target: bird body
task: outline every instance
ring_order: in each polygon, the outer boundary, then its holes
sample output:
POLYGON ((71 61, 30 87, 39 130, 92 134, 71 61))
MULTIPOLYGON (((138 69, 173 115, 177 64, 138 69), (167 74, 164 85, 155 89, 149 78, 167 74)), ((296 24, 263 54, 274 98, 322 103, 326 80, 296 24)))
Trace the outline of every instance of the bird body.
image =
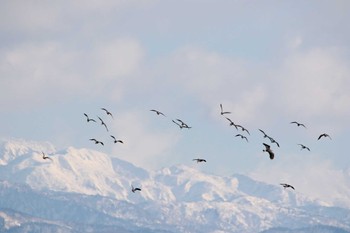
POLYGON ((238 131, 238 125, 235 124, 230 118, 226 117, 225 118, 230 122, 230 126, 234 126, 238 131))
POLYGON ((271 160, 275 159, 274 158, 274 154, 270 147, 271 146, 265 143, 262 144, 265 146, 265 150, 264 148, 263 152, 268 152, 269 155, 271 160))
POLYGON ((227 112, 223 111, 223 107, 221 103, 220 105, 221 113, 219 114, 224 115, 224 114, 228 114, 232 113, 230 112, 225 111, 227 112))
POLYGON ((96 139, 93 138, 88 140, 96 142, 94 143, 96 144, 102 144, 100 145, 104 146, 104 143, 101 141, 96 140, 96 139))
POLYGON ((310 148, 302 144, 297 144, 301 146, 301 150, 306 149, 309 151, 310 151, 310 148))
POLYGON ((236 134, 235 137, 241 137, 241 138, 246 140, 248 143, 248 141, 247 137, 241 134, 236 134))
POLYGON ((269 138, 269 136, 262 130, 260 129, 258 130, 264 134, 264 138, 269 138))
POLYGON ((113 135, 109 135, 114 139, 114 143, 119 143, 117 142, 122 143, 124 142, 121 140, 117 140, 113 135))
POLYGON ((164 116, 166 115, 161 112, 157 110, 153 109, 151 110, 149 110, 154 112, 158 115, 162 115, 164 116))
POLYGON ((327 137, 331 139, 332 139, 328 134, 324 133, 322 134, 318 137, 318 141, 319 140, 323 137, 327 137))
POLYGON ((285 188, 284 189, 288 188, 292 188, 294 190, 296 189, 291 185, 284 183, 279 184, 281 185, 285 188))
POLYGON ((298 127, 301 126, 305 128, 307 127, 303 124, 296 121, 292 121, 294 122, 290 122, 290 124, 296 124, 298 127))
POLYGON ((109 131, 107 126, 103 120, 99 117, 98 117, 101 122, 101 125, 105 126, 106 130, 109 131))
POLYGON ((138 187, 135 188, 132 184, 131 186, 131 190, 134 194, 136 191, 141 191, 141 188, 136 188, 138 187))
POLYGON ((111 112, 110 112, 105 108, 101 108, 101 110, 105 111, 107 115, 110 115, 113 119, 113 116, 111 112))
POLYGON ((198 158, 197 159, 193 159, 193 161, 197 161, 197 163, 204 162, 208 162, 204 159, 198 158))
POLYGON ((47 159, 52 160, 52 158, 51 158, 47 156, 46 156, 44 152, 42 152, 42 157, 45 161, 47 159))
POLYGON ((86 116, 87 120, 87 122, 94 121, 92 122, 97 122, 93 119, 88 117, 89 116, 85 113, 83 114, 86 116))

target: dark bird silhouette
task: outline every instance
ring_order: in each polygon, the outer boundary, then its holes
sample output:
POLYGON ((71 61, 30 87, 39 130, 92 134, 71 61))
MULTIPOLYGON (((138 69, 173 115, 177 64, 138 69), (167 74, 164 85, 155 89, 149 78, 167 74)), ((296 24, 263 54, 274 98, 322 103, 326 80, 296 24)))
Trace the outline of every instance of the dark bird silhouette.
POLYGON ((240 128, 242 128, 240 129, 244 132, 245 131, 250 135, 249 131, 247 129, 240 125, 235 125, 240 128))
POLYGON ((208 162, 204 159, 198 158, 196 159, 194 159, 192 160, 198 162, 196 163, 204 162, 208 162))
POLYGON ((285 188, 284 189, 288 188, 292 188, 294 190, 296 189, 291 185, 284 183, 279 184, 281 185, 285 188))
POLYGON ((162 115, 164 116, 166 115, 161 112, 157 110, 151 109, 153 110, 149 110, 154 112, 158 115, 162 115))
POLYGON ((220 104, 221 113, 219 114, 223 115, 225 114, 229 114, 232 112, 229 112, 225 111, 227 112, 223 111, 223 109, 222 104, 220 104))
POLYGON ((272 137, 268 136, 269 140, 270 138, 271 143, 275 143, 278 147, 280 147, 279 143, 274 139, 272 137))
POLYGON ((260 129, 258 130, 264 134, 264 138, 269 138, 269 136, 262 130, 260 129))
POLYGON ((248 143, 248 141, 247 137, 241 134, 238 134, 234 136, 237 137, 242 137, 240 138, 245 139, 248 143))
POLYGON ((109 135, 114 139, 114 143, 119 143, 117 142, 122 143, 124 142, 121 140, 117 140, 113 135, 109 135))
POLYGON ((318 141, 319 140, 323 137, 330 137, 328 138, 332 139, 328 134, 324 133, 322 134, 318 137, 318 141))
POLYGON ((100 117, 98 117, 101 122, 101 125, 104 125, 107 131, 109 131, 107 126, 104 122, 100 117))
POLYGON ((177 121, 181 123, 182 128, 186 128, 189 129, 193 127, 189 127, 186 123, 179 119, 176 119, 177 121))
POLYGON ((106 114, 112 116, 110 117, 114 118, 111 112, 110 112, 106 109, 105 108, 101 108, 102 110, 106 112, 106 114))
POLYGON ((135 188, 132 184, 131 186, 131 190, 134 194, 136 191, 141 191, 141 188, 136 188, 138 187, 135 188))
POLYGON ((292 124, 296 124, 299 128, 299 126, 303 126, 305 128, 307 127, 303 124, 295 121, 289 123, 292 124))
POLYGON ((271 160, 275 159, 274 158, 274 154, 270 147, 270 145, 263 143, 264 147, 265 145, 265 150, 264 148, 263 152, 268 152, 269 155, 271 160))
POLYGON ((301 150, 306 149, 309 151, 310 151, 309 147, 306 146, 302 144, 297 144, 301 146, 301 150))
POLYGON ((93 119, 88 117, 89 116, 85 113, 83 114, 86 116, 87 120, 87 122, 94 121, 92 122, 97 122, 93 119))
POLYGON ((234 126, 238 131, 238 125, 236 125, 230 118, 224 117, 230 122, 230 126, 234 126))
POLYGON ((44 152, 42 152, 42 157, 44 160, 47 159, 52 160, 52 158, 51 158, 47 156, 46 156, 44 152))
POLYGON ((104 143, 93 138, 88 140, 96 142, 94 143, 97 144, 102 144, 100 145, 104 146, 104 143))
POLYGON ((181 128, 182 130, 183 126, 177 122, 173 120, 172 121, 172 122, 179 126, 180 130, 181 128))

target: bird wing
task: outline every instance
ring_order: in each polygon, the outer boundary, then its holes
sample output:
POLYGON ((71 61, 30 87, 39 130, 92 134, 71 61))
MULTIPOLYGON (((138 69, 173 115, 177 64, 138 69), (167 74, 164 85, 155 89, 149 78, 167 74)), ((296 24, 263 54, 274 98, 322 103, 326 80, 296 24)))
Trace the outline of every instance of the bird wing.
POLYGON ((263 133, 265 135, 267 134, 262 130, 260 128, 259 131, 263 133))
POLYGON ((267 150, 270 149, 270 145, 269 145, 265 143, 263 143, 263 144, 267 150))
POLYGON ((322 137, 326 135, 322 134, 318 137, 318 140, 322 138, 322 137))
POLYGON ((274 158, 274 153, 270 150, 268 150, 269 155, 271 160, 275 159, 274 158))
POLYGON ((116 139, 113 135, 110 135, 115 141, 116 139))

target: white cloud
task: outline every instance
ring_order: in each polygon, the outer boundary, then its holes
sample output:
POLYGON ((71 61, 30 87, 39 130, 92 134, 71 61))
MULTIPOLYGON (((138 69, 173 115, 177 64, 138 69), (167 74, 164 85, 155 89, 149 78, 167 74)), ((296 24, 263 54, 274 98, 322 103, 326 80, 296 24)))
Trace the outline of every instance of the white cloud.
POLYGON ((271 84, 271 86, 275 85, 277 93, 280 97, 276 96, 280 103, 286 106, 285 109, 291 114, 301 113, 310 116, 350 116, 350 94, 347 87, 350 87, 350 82, 349 78, 350 70, 346 61, 337 50, 318 48, 305 51, 296 52, 289 55, 282 66, 275 75, 275 84, 271 84))
POLYGON ((132 39, 119 39, 99 46, 94 50, 81 51, 66 47, 57 42, 49 42, 37 44, 30 43, 19 46, 0 53, 0 74, 2 78, 0 82, 2 89, 0 96, 0 102, 10 108, 37 106, 41 103, 48 103, 58 99, 63 99, 78 95, 82 97, 98 95, 104 93, 108 90, 110 94, 104 96, 116 100, 120 99, 122 91, 123 84, 129 81, 127 77, 137 70, 143 54, 141 45, 136 41, 132 39))
POLYGON ((115 144, 113 148, 113 154, 119 158, 129 161, 139 166, 150 169, 158 168, 169 159, 169 150, 179 141, 179 134, 173 133, 178 131, 170 131, 158 130, 151 127, 151 122, 145 118, 143 112, 135 111, 129 111, 131 112, 120 113, 117 119, 113 121, 112 132, 116 132, 115 136, 123 140, 125 144, 115 144))
POLYGON ((251 176, 256 179, 277 185, 280 183, 288 183, 294 186, 297 192, 302 193, 311 197, 316 198, 324 202, 341 206, 345 205, 350 207, 350 191, 349 172, 345 170, 340 170, 334 167, 330 160, 322 160, 319 155, 315 154, 302 155, 298 154, 285 154, 275 160, 262 163, 259 166, 256 170, 251 172, 251 176))

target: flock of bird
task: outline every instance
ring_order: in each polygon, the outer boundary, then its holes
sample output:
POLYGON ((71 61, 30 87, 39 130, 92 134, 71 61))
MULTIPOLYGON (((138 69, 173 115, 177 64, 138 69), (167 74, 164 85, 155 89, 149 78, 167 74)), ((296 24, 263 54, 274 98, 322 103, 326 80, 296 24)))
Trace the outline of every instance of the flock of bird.
MULTIPOLYGON (((222 104, 220 104, 220 115, 224 117, 229 122, 229 126, 234 126, 237 131, 241 131, 241 133, 237 133, 234 137, 239 137, 249 143, 248 136, 250 134, 249 130, 243 126, 239 124, 233 123, 235 122, 226 116, 232 113, 228 111, 224 111, 222 104)), ((181 129, 191 129, 192 127, 180 119, 172 119, 172 122, 177 125, 181 129)), ((275 157, 275 154, 272 149, 270 144, 263 142, 264 147, 263 152, 267 152, 269 155, 269 157, 272 161, 275 157)), ((268 139, 271 144, 275 143, 278 148, 281 145, 272 137, 265 133, 262 129, 258 129, 263 135, 263 139, 268 139)), ((100 125, 104 127, 108 133, 109 129, 107 125, 101 117, 97 116, 100 122, 100 125)), ((324 137, 325 138, 333 139, 327 133, 323 133, 317 137, 317 141, 324 137)), ((87 123, 93 122, 96 123, 98 122, 94 119, 89 117, 88 114, 84 113, 87 123)), ((104 147, 104 142, 93 138, 88 139, 96 144, 100 144, 104 147)), ((101 108, 107 116, 109 116, 114 120, 113 114, 105 108, 101 108)), ((155 115, 166 117, 166 115, 160 111, 153 109, 149 110, 157 114, 155 115)), ((302 127, 306 129, 305 125, 296 121, 293 121, 289 124, 294 124, 298 127, 302 127)), ((122 140, 118 139, 117 140, 115 136, 111 135, 109 136, 113 139, 113 143, 124 143, 122 140)), ((192 160, 198 163, 207 162, 207 160, 203 158, 196 158, 192 160)), ((288 188, 295 189, 292 185, 285 183, 280 183, 280 185, 284 187, 284 189, 288 188)), ((134 194, 137 191, 141 191, 141 188, 131 185, 131 190, 134 194)), ((45 161, 46 159, 53 160, 42 151, 42 157, 45 161)), ((301 148, 301 150, 305 149, 310 151, 310 148, 302 144, 298 144, 301 148)))

